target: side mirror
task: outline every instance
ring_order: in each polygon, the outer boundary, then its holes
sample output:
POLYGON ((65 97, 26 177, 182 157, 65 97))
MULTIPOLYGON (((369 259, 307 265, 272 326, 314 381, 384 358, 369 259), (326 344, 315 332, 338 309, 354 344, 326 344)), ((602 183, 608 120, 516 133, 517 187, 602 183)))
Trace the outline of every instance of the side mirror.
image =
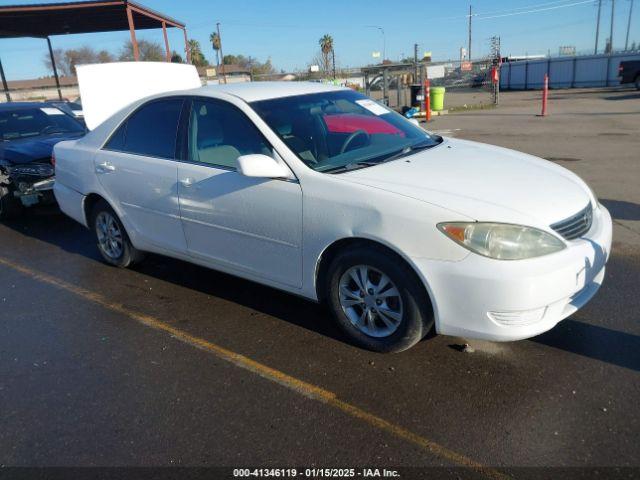
POLYGON ((240 155, 236 160, 238 172, 247 177, 264 178, 290 178, 290 173, 288 169, 269 156, 261 154, 240 155))

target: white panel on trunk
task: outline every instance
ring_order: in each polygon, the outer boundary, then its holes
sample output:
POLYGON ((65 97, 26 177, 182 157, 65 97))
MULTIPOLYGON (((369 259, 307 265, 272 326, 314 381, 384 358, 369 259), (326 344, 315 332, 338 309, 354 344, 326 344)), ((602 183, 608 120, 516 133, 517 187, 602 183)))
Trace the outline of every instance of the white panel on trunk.
POLYGON ((192 65, 161 62, 117 62, 112 63, 81 65, 76 68, 84 117, 87 127, 91 130, 115 113, 130 104, 142 98, 160 93, 187 89, 198 88, 201 84, 196 68, 192 65))

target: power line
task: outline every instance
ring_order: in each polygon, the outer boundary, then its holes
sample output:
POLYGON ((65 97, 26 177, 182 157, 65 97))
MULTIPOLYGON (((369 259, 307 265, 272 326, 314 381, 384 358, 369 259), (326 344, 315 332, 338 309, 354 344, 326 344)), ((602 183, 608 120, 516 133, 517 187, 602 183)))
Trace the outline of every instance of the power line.
POLYGON ((519 12, 506 13, 497 15, 484 16, 484 17, 479 16, 476 20, 483 20, 513 16, 518 15, 534 13, 546 11, 555 10, 561 8, 571 7, 576 6, 592 3, 592 0, 585 0, 581 1, 568 4, 553 6, 542 8, 535 9, 519 12))

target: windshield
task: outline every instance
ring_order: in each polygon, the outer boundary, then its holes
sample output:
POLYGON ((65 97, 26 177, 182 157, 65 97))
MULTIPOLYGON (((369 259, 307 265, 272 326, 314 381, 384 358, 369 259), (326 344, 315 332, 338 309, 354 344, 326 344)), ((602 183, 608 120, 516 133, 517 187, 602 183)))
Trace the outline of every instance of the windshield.
POLYGON ((44 107, 30 107, 22 109, 11 109, 0 112, 0 138, 5 141, 28 137, 62 133, 84 133, 82 125, 74 119, 57 108, 49 106, 44 107))
POLYGON ((316 171, 327 172, 338 172, 372 165, 393 159, 418 149, 431 147, 440 143, 441 137, 429 134, 397 113, 354 91, 343 90, 265 100, 251 103, 253 108, 303 162, 316 171))

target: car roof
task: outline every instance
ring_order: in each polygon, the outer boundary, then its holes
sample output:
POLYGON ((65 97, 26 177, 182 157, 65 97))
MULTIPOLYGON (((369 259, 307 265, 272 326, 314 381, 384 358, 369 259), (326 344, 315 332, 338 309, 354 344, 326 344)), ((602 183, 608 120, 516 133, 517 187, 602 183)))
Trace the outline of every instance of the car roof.
POLYGON ((192 90, 192 92, 197 92, 206 95, 206 92, 217 92, 226 93, 238 97, 247 102, 251 102, 270 99, 309 94, 343 90, 347 90, 347 88, 315 82, 276 81, 272 82, 241 82, 228 84, 210 85, 192 90))

